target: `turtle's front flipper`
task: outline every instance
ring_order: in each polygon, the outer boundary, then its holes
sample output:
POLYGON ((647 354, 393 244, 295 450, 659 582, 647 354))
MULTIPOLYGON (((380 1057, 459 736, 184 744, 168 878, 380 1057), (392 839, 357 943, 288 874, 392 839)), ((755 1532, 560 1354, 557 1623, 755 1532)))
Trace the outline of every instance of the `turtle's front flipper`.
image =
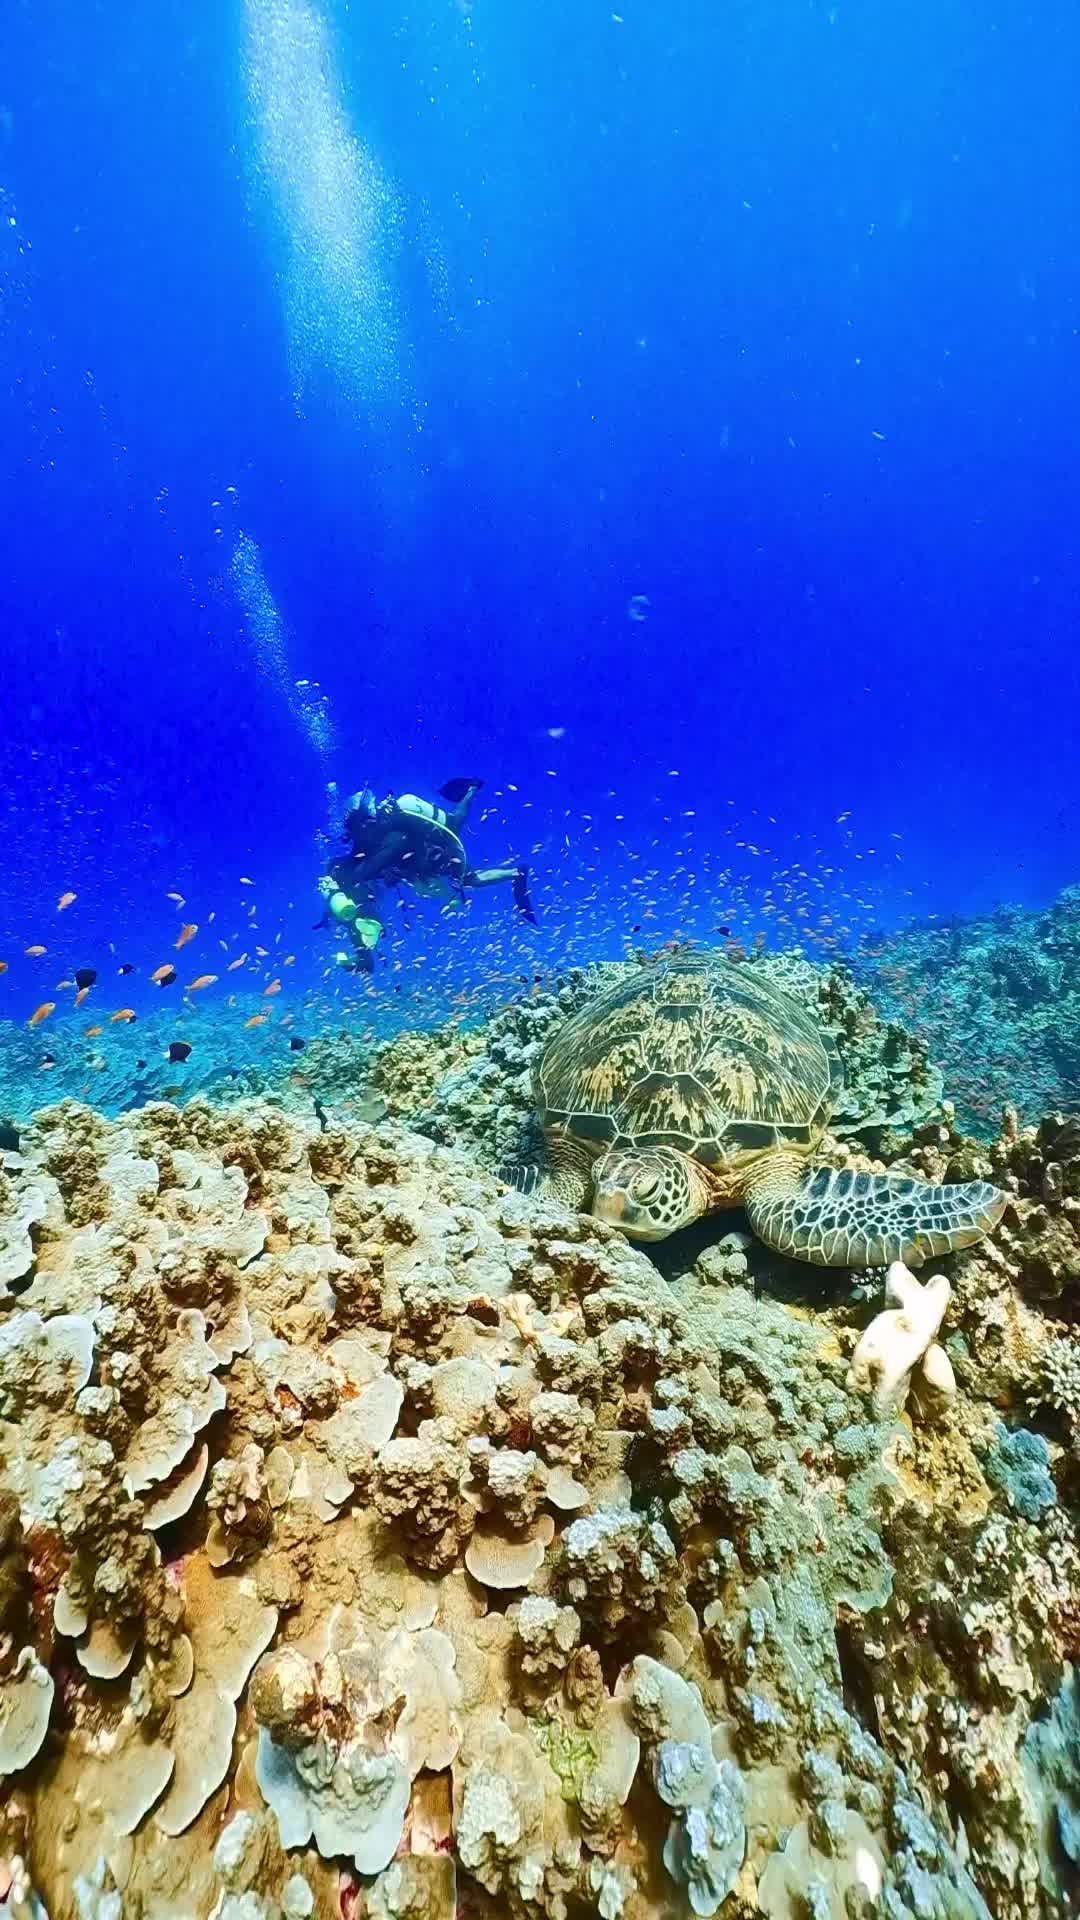
POLYGON ((500 1169, 500 1178, 520 1192, 550 1199, 573 1211, 584 1211, 591 1186, 591 1156, 573 1142, 557 1141, 549 1144, 549 1164, 545 1167, 530 1165, 512 1165, 500 1169))
POLYGON ((754 1233, 777 1252, 821 1266, 870 1267, 901 1261, 910 1266, 973 1244, 994 1227, 1003 1213, 1007 1196, 984 1181, 934 1186, 906 1176, 821 1168, 798 1179, 779 1180, 767 1166, 746 1197, 746 1212, 754 1233))

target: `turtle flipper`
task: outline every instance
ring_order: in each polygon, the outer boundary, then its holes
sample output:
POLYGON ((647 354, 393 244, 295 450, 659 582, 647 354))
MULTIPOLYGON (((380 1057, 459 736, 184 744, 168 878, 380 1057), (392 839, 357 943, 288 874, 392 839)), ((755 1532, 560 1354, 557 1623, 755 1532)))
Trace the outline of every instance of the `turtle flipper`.
POLYGON ((500 1169, 500 1177, 517 1191, 552 1200, 572 1211, 584 1211, 591 1186, 591 1156, 575 1142, 561 1139, 548 1144, 549 1164, 545 1167, 533 1165, 510 1165, 500 1169))
POLYGON ((1003 1213, 1007 1196, 985 1181, 934 1186, 907 1176, 821 1168, 783 1189, 767 1177, 746 1198, 747 1217, 755 1234, 777 1252, 821 1266, 870 1267, 901 1261, 911 1266, 973 1244, 994 1227, 1003 1213))

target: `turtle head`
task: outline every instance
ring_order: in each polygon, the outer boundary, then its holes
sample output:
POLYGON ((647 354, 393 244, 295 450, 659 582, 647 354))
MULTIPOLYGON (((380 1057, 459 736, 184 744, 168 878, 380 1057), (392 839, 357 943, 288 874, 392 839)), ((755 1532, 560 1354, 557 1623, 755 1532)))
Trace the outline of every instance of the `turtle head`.
POLYGON ((657 1241, 693 1222, 709 1209, 709 1192, 699 1168, 682 1151, 660 1147, 640 1150, 613 1148, 594 1168, 593 1215, 619 1227, 630 1239, 645 1241, 657 1241))

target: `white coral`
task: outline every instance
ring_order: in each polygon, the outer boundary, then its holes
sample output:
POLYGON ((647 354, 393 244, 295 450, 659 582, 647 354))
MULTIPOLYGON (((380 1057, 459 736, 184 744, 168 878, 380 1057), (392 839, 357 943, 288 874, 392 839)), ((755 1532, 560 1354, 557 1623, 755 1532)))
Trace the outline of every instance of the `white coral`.
POLYGON ((902 1262, 893 1262, 886 1275, 886 1299, 895 1304, 879 1313, 862 1335, 855 1349, 848 1377, 849 1386, 871 1394, 874 1411, 881 1417, 902 1412, 915 1374, 939 1393, 949 1395, 955 1391, 955 1378, 947 1355, 935 1340, 952 1294, 948 1280, 942 1275, 931 1276, 921 1283, 902 1262))

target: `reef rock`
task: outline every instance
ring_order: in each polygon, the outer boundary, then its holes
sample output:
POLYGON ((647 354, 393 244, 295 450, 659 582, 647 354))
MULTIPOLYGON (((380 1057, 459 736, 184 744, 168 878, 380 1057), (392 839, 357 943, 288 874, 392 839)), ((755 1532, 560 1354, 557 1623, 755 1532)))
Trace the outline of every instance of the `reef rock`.
MULTIPOLYGON (((912 1122, 933 1087, 882 1051, 873 1123, 835 1151, 959 1169, 983 1155, 1010 1185, 1011 1210, 995 1241, 948 1262, 949 1318, 926 1313, 889 1377, 899 1387, 938 1342, 956 1377, 931 1419, 909 1421, 894 1393, 870 1400, 848 1373, 871 1314, 864 1282, 794 1267, 715 1224, 663 1247, 661 1267, 605 1225, 507 1192, 480 1164, 524 1124, 529 1059, 564 1006, 540 994, 481 1043, 457 1034, 440 1054, 401 1042, 434 1132, 455 1133, 445 1063, 473 1117, 467 1157, 393 1120, 374 1126, 263 1102, 154 1104, 114 1121, 67 1103, 28 1125, 0 1198, 0 1249, 15 1287, 0 1309, 0 1840, 10 1911, 105 1920, 391 1920, 540 1920, 685 1920, 688 1914, 883 1914, 1052 1920, 1068 1888, 1080 1795, 1067 1756, 1080 1628, 1070 1329, 1043 1306, 1068 1297, 1069 1144, 1060 1127, 977 1149, 942 1116, 912 1122)), ((869 1078, 874 1029, 844 986, 836 1012, 869 1078)))

